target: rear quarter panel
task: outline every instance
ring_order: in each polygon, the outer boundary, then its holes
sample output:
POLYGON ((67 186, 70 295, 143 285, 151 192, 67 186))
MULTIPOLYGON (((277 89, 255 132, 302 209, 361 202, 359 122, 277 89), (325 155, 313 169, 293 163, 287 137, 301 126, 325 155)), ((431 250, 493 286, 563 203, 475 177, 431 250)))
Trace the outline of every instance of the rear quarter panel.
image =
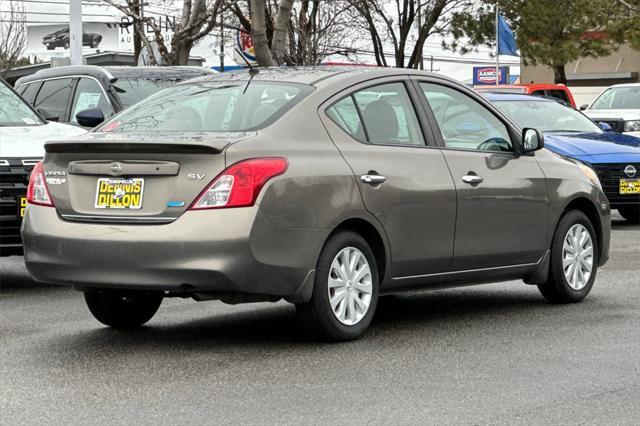
POLYGON ((314 93, 268 128, 261 131, 256 138, 234 144, 226 150, 226 166, 248 158, 261 157, 286 157, 289 164, 286 173, 274 178, 265 185, 256 201, 270 224, 266 227, 257 222, 252 230, 250 241, 252 252, 258 261, 267 264, 288 267, 314 269, 321 249, 331 232, 345 220, 357 218, 365 220, 375 226, 385 243, 385 250, 388 254, 388 247, 384 233, 377 222, 364 207, 354 174, 330 139, 318 116, 317 107, 323 98, 322 94, 314 93))

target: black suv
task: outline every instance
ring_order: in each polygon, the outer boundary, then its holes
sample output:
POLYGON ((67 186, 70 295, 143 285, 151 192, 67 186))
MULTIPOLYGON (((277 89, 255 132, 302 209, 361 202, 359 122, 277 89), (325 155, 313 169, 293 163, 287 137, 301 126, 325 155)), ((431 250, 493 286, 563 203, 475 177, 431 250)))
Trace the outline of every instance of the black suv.
MULTIPOLYGON (((70 45, 70 32, 68 27, 46 35, 41 39, 47 50, 53 50, 57 47, 62 47, 65 49, 69 49, 70 45)), ((95 33, 83 33, 82 45, 92 48, 97 48, 102 39, 102 35, 95 33)))
POLYGON ((48 120, 88 127, 93 127, 118 112, 163 89, 185 80, 214 73, 209 68, 184 66, 168 67, 137 67, 109 66, 105 67, 85 65, 83 66, 68 66, 41 70, 32 75, 20 78, 16 83, 15 87, 18 93, 48 120))

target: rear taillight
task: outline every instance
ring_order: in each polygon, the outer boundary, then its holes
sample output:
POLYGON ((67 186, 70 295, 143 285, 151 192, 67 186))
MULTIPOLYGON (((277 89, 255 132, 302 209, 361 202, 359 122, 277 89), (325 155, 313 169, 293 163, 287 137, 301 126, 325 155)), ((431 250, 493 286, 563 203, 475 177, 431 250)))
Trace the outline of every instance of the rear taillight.
POLYGON ((31 173, 27 191, 27 199, 28 203, 44 206, 49 206, 53 207, 53 203, 46 184, 42 162, 38 162, 34 167, 31 173))
POLYGON ((190 208, 194 210, 253 206, 260 191, 268 180, 285 172, 288 166, 286 158, 256 158, 242 161, 232 165, 215 178, 199 196, 190 208))

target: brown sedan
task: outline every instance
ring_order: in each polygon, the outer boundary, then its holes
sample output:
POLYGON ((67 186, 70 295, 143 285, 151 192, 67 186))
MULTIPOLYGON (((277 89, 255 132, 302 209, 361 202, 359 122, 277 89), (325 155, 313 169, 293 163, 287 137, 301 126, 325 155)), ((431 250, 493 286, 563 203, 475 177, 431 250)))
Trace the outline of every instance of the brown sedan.
POLYGON ((140 326, 154 315, 164 297, 175 296, 232 303, 285 300, 296 304, 304 322, 317 337, 342 341, 360 336, 371 323, 380 294, 517 279, 536 285, 551 303, 579 302, 591 291, 598 267, 609 259, 610 207, 591 168, 543 149, 543 135, 535 129, 520 130, 503 114, 475 92, 442 76, 412 70, 320 67, 260 70, 254 77, 242 72, 203 77, 169 88, 124 111, 83 137, 47 143, 45 162, 36 167, 29 186, 29 204, 22 230, 27 268, 37 281, 80 288, 92 313, 102 323, 116 327, 140 326))

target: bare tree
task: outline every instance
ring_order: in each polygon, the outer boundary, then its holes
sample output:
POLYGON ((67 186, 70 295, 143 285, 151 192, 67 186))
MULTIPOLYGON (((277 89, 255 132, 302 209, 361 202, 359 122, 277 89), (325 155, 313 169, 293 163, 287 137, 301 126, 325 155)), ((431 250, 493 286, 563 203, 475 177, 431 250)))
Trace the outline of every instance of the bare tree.
MULTIPOLYGON (((103 0, 108 4, 114 7, 134 21, 134 30, 150 53, 153 49, 151 43, 155 41, 164 65, 186 65, 192 48, 198 41, 210 33, 214 28, 220 15, 225 9, 226 0, 184 0, 179 20, 175 24, 170 44, 166 43, 161 27, 153 17, 146 17, 140 16, 139 0, 126 0, 126 4, 122 4, 120 0, 103 0), (152 40, 146 32, 144 26, 151 29, 152 40)), ((152 62, 156 60, 150 54, 152 62)))
POLYGON ((22 57, 25 48, 26 40, 26 17, 22 3, 13 0, 9 0, 7 6, 8 10, 0 12, 0 76, 5 77, 8 71, 20 65, 29 64, 28 60, 22 57))
POLYGON ((384 50, 387 45, 393 46, 394 55, 394 66, 402 68, 417 68, 421 62, 424 45, 428 38, 434 35, 445 34, 450 28, 452 12, 457 9, 466 7, 473 4, 473 0, 348 0, 359 14, 363 26, 369 33, 377 64, 384 67, 389 65, 384 50))
POLYGON ((238 17, 240 25, 252 35, 256 57, 259 65, 268 66, 285 64, 292 65, 300 65, 317 64, 328 56, 336 54, 348 55, 353 51, 349 47, 353 42, 355 35, 349 12, 350 6, 348 0, 302 0, 295 2, 291 0, 249 0, 245 2, 229 1, 230 10, 238 17))

